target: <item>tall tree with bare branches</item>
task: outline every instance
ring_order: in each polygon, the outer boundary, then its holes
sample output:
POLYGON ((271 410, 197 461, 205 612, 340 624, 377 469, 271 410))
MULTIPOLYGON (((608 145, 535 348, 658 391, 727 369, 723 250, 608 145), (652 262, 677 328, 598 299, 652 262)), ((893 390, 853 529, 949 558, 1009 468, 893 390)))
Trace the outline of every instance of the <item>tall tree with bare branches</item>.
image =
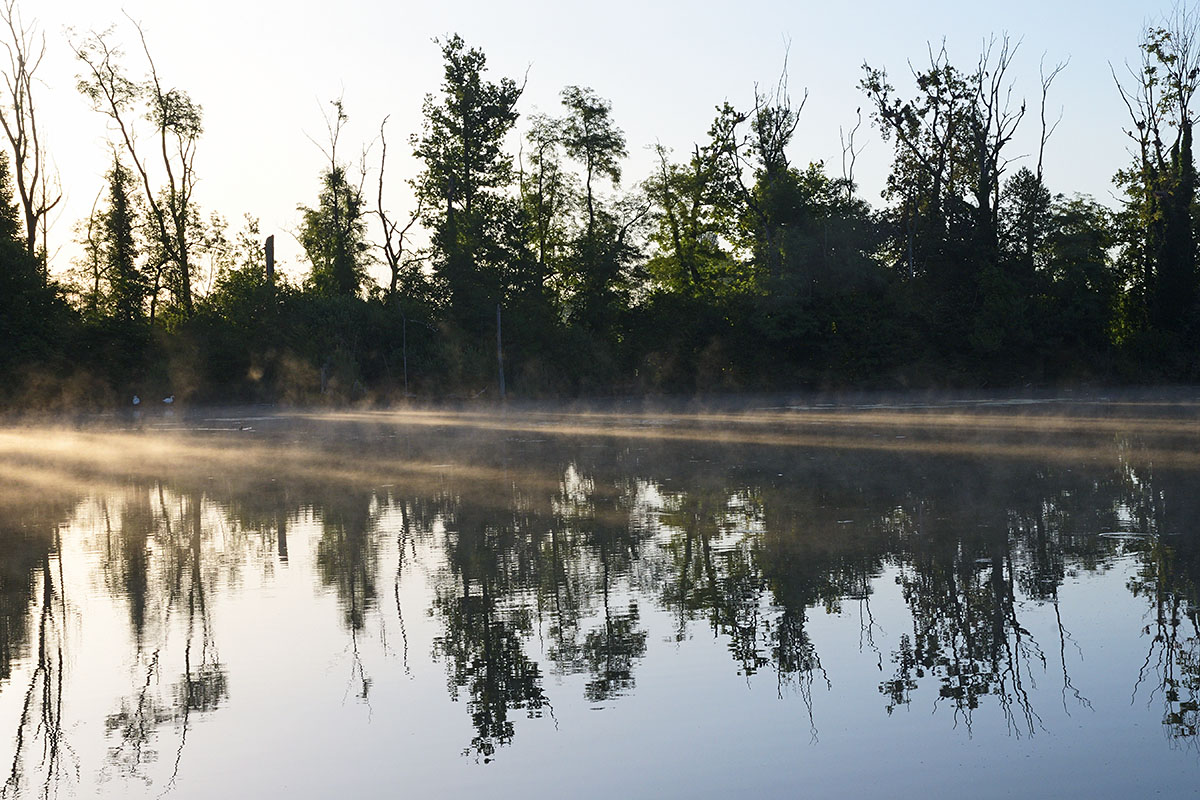
POLYGON ((379 127, 380 156, 377 186, 376 213, 383 229, 383 243, 378 247, 382 252, 390 273, 388 292, 388 301, 396 301, 402 275, 406 271, 409 284, 420 278, 419 265, 417 269, 410 268, 420 263, 411 257, 405 258, 406 238, 413 227, 420 219, 423 211, 422 199, 418 196, 417 207, 403 226, 391 214, 385 207, 384 200, 385 173, 387 154, 387 142, 385 134, 387 120, 386 116, 379 127))
POLYGON ((59 204, 63 195, 50 175, 46 151, 38 124, 34 87, 36 73, 46 53, 45 33, 38 31, 36 20, 26 25, 14 0, 5 0, 0 7, 0 19, 5 27, 3 43, 8 59, 7 65, 0 67, 5 89, 4 103, 0 105, 0 122, 13 153, 12 171, 15 188, 24 219, 26 249, 39 260, 44 279, 48 258, 47 237, 49 212, 59 204))
POLYGON ((199 238, 200 220, 192 199, 196 183, 195 159, 197 143, 202 131, 202 110, 184 90, 166 86, 158 72, 141 24, 134 22, 148 67, 148 77, 140 83, 129 78, 120 64, 122 52, 110 42, 111 30, 92 34, 70 45, 86 69, 77 86, 99 112, 107 116, 119 146, 125 150, 141 182, 158 252, 156 273, 169 289, 185 318, 193 314, 193 249, 199 238), (139 111, 152 126, 153 147, 143 150, 138 143, 139 111), (157 188, 151 180, 151 152, 159 152, 164 180, 157 188))
POLYGON ((892 257, 905 278, 921 281, 926 298, 923 309, 933 330, 933 338, 959 354, 997 353, 1018 348, 1029 339, 1028 305, 1019 282, 1006 268, 1001 251, 1000 199, 1004 176, 1013 159, 1010 145, 1026 113, 1026 103, 1014 95, 1010 68, 1020 44, 1003 37, 987 42, 973 70, 963 72, 952 64, 944 45, 936 50, 930 46, 928 68, 911 70, 918 93, 911 101, 898 98, 884 70, 864 65, 865 76, 859 85, 874 106, 874 120, 886 139, 894 140, 896 154, 886 193, 896 202, 887 213, 892 257))
POLYGON ((327 116, 328 146, 319 145, 328 160, 328 168, 321 174, 321 187, 316 208, 301 206, 297 209, 304 215, 298 237, 312 266, 309 285, 320 294, 350 296, 357 295, 365 279, 369 248, 365 240, 365 202, 361 183, 356 186, 348 180, 348 167, 339 159, 338 146, 343 127, 348 118, 340 98, 331 102, 333 114, 327 116))

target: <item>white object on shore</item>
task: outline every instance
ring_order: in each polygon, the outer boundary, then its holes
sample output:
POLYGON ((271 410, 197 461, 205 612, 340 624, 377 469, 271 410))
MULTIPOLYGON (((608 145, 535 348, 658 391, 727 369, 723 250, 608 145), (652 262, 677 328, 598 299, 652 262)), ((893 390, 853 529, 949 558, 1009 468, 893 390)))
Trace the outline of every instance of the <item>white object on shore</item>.
POLYGON ((132 405, 136 406, 139 405, 141 401, 139 396, 135 395, 134 395, 132 399, 132 405))

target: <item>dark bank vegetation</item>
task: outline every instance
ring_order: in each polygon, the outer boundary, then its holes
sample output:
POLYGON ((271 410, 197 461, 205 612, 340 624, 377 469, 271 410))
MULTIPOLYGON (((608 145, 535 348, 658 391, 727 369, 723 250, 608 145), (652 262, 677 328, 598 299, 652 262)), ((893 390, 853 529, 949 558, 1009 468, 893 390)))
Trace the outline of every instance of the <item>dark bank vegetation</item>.
POLYGON ((1043 151, 1054 130, 1053 82, 1061 67, 1043 70, 1037 93, 1023 99, 1012 90, 1017 44, 1001 38, 964 63, 942 48, 901 77, 882 64, 864 63, 860 85, 865 115, 847 138, 840 172, 797 156, 792 145, 805 103, 782 79, 748 106, 718 105, 711 128, 684 154, 659 146, 652 175, 626 175, 628 144, 609 101, 582 85, 563 88, 559 113, 520 117, 522 84, 488 73, 485 55, 455 35, 440 41, 445 81, 424 100, 424 127, 409 140, 421 171, 411 185, 416 213, 399 219, 384 202, 389 153, 386 124, 381 125, 371 167, 350 165, 341 138, 347 111, 333 103, 316 197, 298 206, 308 273, 297 284, 273 272, 254 218, 239 231, 196 205, 194 158, 203 136, 203 108, 157 72, 140 27, 136 60, 119 52, 114 32, 70 36, 82 95, 111 133, 112 164, 91 215, 76 226, 82 253, 68 274, 48 264, 45 219, 58 200, 37 135, 32 74, 46 48, 9 2, 5 7, 15 59, 1 112, 11 148, 0 163, 0 396, 7 403, 123 405, 133 393, 174 393, 193 400, 384 402, 409 397, 710 392, 842 387, 979 386, 1104 382, 1186 382, 1200 379, 1194 96, 1200 81, 1200 42, 1195 19, 1184 9, 1147 31, 1129 70, 1116 69, 1112 101, 1127 109, 1131 162, 1114 177, 1121 201, 1115 209, 1045 182, 1043 151), (881 206, 858 195, 853 163, 869 124, 895 151, 881 206), (1020 162, 1012 137, 1032 127, 1039 151, 1020 162), (387 267, 386 286, 368 277, 372 265, 387 267))

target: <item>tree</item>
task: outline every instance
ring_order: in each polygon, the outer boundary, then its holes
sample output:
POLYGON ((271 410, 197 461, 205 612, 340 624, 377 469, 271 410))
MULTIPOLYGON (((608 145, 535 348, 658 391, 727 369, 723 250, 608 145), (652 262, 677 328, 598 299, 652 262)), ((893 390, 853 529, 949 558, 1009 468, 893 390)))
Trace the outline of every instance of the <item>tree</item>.
POLYGON ((724 180, 721 174, 724 164, 713 145, 695 145, 690 160, 684 165, 669 162, 669 151, 660 144, 654 149, 659 162, 656 171, 645 183, 645 189, 654 206, 654 228, 649 237, 657 251, 646 265, 656 283, 669 291, 698 296, 711 296, 734 292, 745 292, 751 289, 751 277, 722 240, 730 238, 727 224, 732 218, 719 189, 724 180))
POLYGON ((611 117, 611 102, 598 97, 590 88, 568 86, 561 93, 562 102, 568 111, 562 125, 562 141, 567 154, 583 166, 587 220, 584 237, 591 237, 595 232, 597 214, 594 181, 607 176, 615 187, 620 181, 620 161, 627 156, 626 144, 623 132, 613 124, 611 117))
POLYGON ((999 202, 999 235, 1001 252, 1010 264, 1021 286, 1028 291, 1032 291, 1036 272, 1041 266, 1039 255, 1051 224, 1050 214, 1052 197, 1039 176, 1027 168, 1022 167, 1004 183, 999 202))
POLYGON ((1001 259, 999 206, 1004 174, 1009 164, 1007 148, 1025 114, 1026 104, 1014 105, 1008 72, 1017 49, 1006 37, 987 45, 973 70, 965 73, 951 64, 945 48, 930 52, 928 68, 911 71, 919 93, 910 101, 897 97, 885 71, 865 65, 860 87, 874 105, 874 119, 885 139, 895 140, 895 155, 886 193, 896 203, 884 216, 890 230, 890 259, 908 280, 920 280, 924 296, 921 306, 928 319, 935 346, 960 355, 994 355, 1013 350, 1028 338, 1026 310, 1019 285, 1001 259))
POLYGON ((166 270, 166 283, 185 317, 193 315, 192 243, 197 240, 197 228, 200 223, 192 198, 197 179, 194 164, 197 143, 202 131, 202 109, 183 90, 165 87, 158 73, 141 26, 134 21, 150 71, 147 81, 137 83, 127 77, 119 64, 121 52, 108 43, 109 31, 94 34, 70 46, 87 70, 77 87, 91 102, 95 109, 109 118, 125 151, 141 181, 156 246, 156 274, 166 270), (148 158, 136 145, 136 119, 140 109, 152 126, 161 156, 165 182, 157 191, 151 183, 148 158))
POLYGON ((1125 214, 1132 237, 1126 242, 1125 255, 1136 281, 1137 303, 1146 326, 1169 335, 1182 335, 1196 324, 1197 254, 1194 212, 1197 179, 1193 150, 1194 113, 1191 106, 1200 83, 1200 21, 1184 7, 1179 7, 1171 18, 1147 31, 1141 46, 1141 65, 1129 71, 1129 84, 1122 84, 1113 74, 1133 127, 1125 131, 1136 147, 1134 165, 1118 173, 1115 180, 1126 192, 1125 214))
POLYGON ((1048 283, 1044 288, 1051 306, 1041 325, 1059 359, 1072 357, 1087 358, 1105 354, 1110 350, 1119 331, 1115 329, 1122 282, 1113 262, 1113 250, 1116 227, 1109 209, 1089 198, 1080 196, 1066 198, 1059 196, 1052 201, 1048 215, 1049 223, 1043 233, 1038 261, 1048 283))
POLYGON ((424 125, 421 135, 413 137, 414 154, 425 166, 413 185, 424 210, 423 222, 432 232, 432 265, 436 277, 444 284, 450 316, 466 330, 478 334, 488 329, 496 303, 503 301, 500 275, 506 256, 500 222, 506 216, 502 208, 512 203, 506 192, 512 181, 512 157, 504 151, 504 140, 518 117, 515 106, 524 88, 506 77, 496 83, 485 80, 486 58, 482 51, 468 47, 457 33, 441 44, 445 68, 441 99, 427 94, 423 105, 424 125))
POLYGON ((36 22, 26 28, 14 0, 6 0, 0 8, 0 16, 9 34, 3 43, 8 55, 8 67, 2 70, 6 92, 5 105, 0 110, 0 121, 13 152, 12 164, 18 198, 24 217, 26 250, 39 259, 44 277, 47 263, 47 215, 62 199, 61 191, 50 187, 45 150, 38 127, 33 91, 34 77, 46 52, 45 35, 37 33, 36 22))
POLYGON ((649 206, 637 200, 626 202, 624 209, 619 202, 607 207, 599 200, 596 183, 607 177, 616 188, 621 176, 620 162, 627 154, 624 134, 611 120, 611 103, 597 96, 591 89, 568 85, 560 94, 567 113, 561 124, 561 140, 566 155, 578 163, 583 172, 585 217, 571 247, 569 274, 572 315, 589 330, 602 331, 611 323, 614 309, 623 302, 630 287, 626 269, 634 254, 630 238, 631 229, 646 215, 649 206))
POLYGON ((795 206, 795 184, 786 151, 794 134, 807 98, 807 90, 797 107, 793 107, 787 84, 786 63, 772 93, 767 94, 755 89, 755 103, 751 112, 740 112, 728 103, 722 105, 710 130, 716 156, 724 164, 719 173, 722 185, 718 188, 730 210, 740 248, 750 254, 756 270, 758 281, 770 285, 781 277, 784 271, 784 229, 792 213, 787 206, 795 206), (749 133, 744 129, 749 122, 749 133))
POLYGON ((100 217, 100 236, 103 267, 110 286, 112 310, 115 317, 127 323, 142 320, 145 314, 144 303, 149 290, 148 283, 137 262, 139 248, 135 236, 137 217, 133 193, 133 175, 121 162, 119 156, 114 154, 113 165, 108 175, 108 208, 100 217))
POLYGON ((576 204, 578 187, 575 175, 565 168, 562 159, 562 122, 546 115, 536 115, 532 119, 524 140, 529 147, 528 161, 522 149, 520 161, 519 187, 522 209, 527 222, 538 273, 555 283, 555 293, 561 296, 565 291, 566 266, 564 262, 569 248, 571 213, 576 204))
POLYGON ((383 198, 384 193, 387 144, 385 133, 386 116, 380 126, 379 138, 381 146, 376 210, 384 235, 384 242, 380 247, 390 272, 390 277, 387 296, 390 301, 396 301, 402 273, 407 273, 405 277, 406 289, 410 291, 415 288, 414 284, 424 283, 419 269, 412 259, 405 259, 405 239, 411 229, 420 219, 423 210, 419 198, 417 207, 405 225, 401 228, 398 221, 394 220, 385 208, 383 198))
POLYGON ((19 384, 10 371, 18 365, 36 363, 43 365, 56 351, 56 343, 61 339, 68 317, 57 286, 45 280, 39 262, 27 249, 21 233, 20 211, 12 201, 12 184, 7 153, 0 151, 0 344, 0 396, 19 389, 19 384))
POLYGON ((332 102, 335 113, 332 120, 327 120, 331 145, 326 153, 330 164, 321 177, 321 187, 316 208, 298 207, 303 216, 299 238, 312 265, 310 280, 312 288, 320 294, 351 296, 357 295, 366 277, 366 268, 369 246, 365 239, 365 202, 360 184, 357 188, 347 181, 347 167, 338 160, 337 147, 341 129, 347 119, 341 99, 332 102))

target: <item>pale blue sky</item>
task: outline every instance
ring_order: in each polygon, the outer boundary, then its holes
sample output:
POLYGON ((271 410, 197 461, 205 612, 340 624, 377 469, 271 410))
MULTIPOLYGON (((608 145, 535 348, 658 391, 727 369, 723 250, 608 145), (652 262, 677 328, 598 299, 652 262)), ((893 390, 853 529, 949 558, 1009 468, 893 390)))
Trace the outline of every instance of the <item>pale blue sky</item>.
MULTIPOLYGON (((840 171, 839 125, 849 127, 864 99, 857 89, 863 60, 888 69, 899 89, 908 94, 907 61, 924 59, 927 43, 946 41, 952 60, 965 69, 974 64, 987 37, 1006 33, 1022 42, 1013 71, 1017 91, 1036 103, 1038 62, 1072 59, 1050 96, 1053 113, 1063 108, 1063 120, 1047 151, 1047 178, 1052 191, 1085 192, 1112 203, 1111 175, 1127 162, 1123 110, 1107 65, 1136 60, 1141 30, 1171 8, 1168 3, 1020 1, 987 6, 957 2, 824 4, 747 0, 738 3, 611 0, 600 4, 519 0, 512 2, 389 3, 355 0, 339 3, 210 0, 203 4, 158 0, 42 0, 22 3, 26 18, 37 16, 50 49, 41 71, 43 128, 69 197, 51 233, 52 250, 61 247, 57 267, 65 267, 72 222, 88 213, 106 164, 105 124, 73 90, 77 68, 66 45, 66 26, 84 30, 115 25, 132 73, 143 71, 134 32, 121 9, 143 23, 163 80, 189 92, 204 108, 206 130, 197 158, 200 203, 237 223, 243 213, 256 214, 296 270, 297 203, 313 203, 323 156, 307 137, 324 138, 324 101, 343 93, 350 121, 341 146, 349 157, 375 137, 381 118, 389 114, 390 205, 401 212, 411 200, 401 180, 416 171, 406 139, 419 128, 422 97, 440 85, 440 55, 431 38, 455 32, 486 52, 492 77, 529 75, 520 112, 556 112, 558 91, 569 83, 588 86, 613 102, 615 120, 626 131, 631 157, 624 172, 626 186, 645 177, 652 163, 646 148, 657 140, 683 154, 706 133, 716 105, 727 99, 743 108, 752 100, 754 85, 774 82, 790 41, 790 84, 797 99, 807 86, 810 95, 790 153, 795 163, 824 159, 832 172, 840 171)), ((892 151, 867 124, 858 139, 866 144, 856 174, 867 200, 877 204, 892 151)), ((1029 117, 1013 152, 1032 152, 1037 123, 1029 117)))

